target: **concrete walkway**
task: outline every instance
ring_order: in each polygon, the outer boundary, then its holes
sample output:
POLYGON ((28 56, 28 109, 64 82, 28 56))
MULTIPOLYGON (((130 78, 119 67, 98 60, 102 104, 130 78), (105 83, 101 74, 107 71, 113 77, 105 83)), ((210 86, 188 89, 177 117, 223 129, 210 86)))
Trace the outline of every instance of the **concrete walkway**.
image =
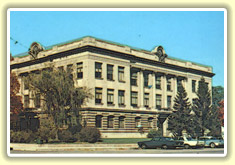
POLYGON ((98 143, 92 144, 87 143, 81 144, 73 144, 75 143, 67 144, 35 144, 17 143, 10 143, 10 147, 14 149, 12 150, 19 151, 110 151, 127 150, 131 149, 138 148, 138 145, 136 144, 96 144, 98 143))

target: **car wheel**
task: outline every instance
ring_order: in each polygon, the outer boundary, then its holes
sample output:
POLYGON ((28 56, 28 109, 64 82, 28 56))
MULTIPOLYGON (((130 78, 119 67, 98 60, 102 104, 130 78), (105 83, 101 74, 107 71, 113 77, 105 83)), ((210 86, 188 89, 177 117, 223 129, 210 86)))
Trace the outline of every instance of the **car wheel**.
POLYGON ((166 145, 162 145, 162 149, 167 149, 169 147, 166 145))
POLYGON ((189 149, 191 147, 187 144, 185 144, 184 147, 185 149, 189 149))
POLYGON ((144 144, 142 144, 141 147, 143 149, 147 149, 147 146, 144 144))
POLYGON ((213 143, 210 143, 210 147, 213 148, 217 147, 216 146, 215 143, 211 142, 213 143))

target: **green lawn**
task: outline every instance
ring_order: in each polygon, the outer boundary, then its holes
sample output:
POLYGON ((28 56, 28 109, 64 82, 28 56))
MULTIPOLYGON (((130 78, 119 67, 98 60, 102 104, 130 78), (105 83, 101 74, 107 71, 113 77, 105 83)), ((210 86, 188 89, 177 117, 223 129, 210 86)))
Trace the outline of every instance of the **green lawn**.
POLYGON ((140 141, 144 141, 151 140, 151 138, 105 138, 101 139, 102 141, 102 143, 107 144, 125 144, 132 143, 136 143, 140 141))

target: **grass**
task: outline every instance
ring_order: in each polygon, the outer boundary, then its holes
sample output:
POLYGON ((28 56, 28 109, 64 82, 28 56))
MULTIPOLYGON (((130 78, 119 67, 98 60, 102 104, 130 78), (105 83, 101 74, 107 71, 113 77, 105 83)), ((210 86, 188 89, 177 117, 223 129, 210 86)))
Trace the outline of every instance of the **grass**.
POLYGON ((125 144, 136 143, 140 141, 144 141, 151 140, 151 138, 104 138, 102 139, 101 139, 103 144, 125 144))

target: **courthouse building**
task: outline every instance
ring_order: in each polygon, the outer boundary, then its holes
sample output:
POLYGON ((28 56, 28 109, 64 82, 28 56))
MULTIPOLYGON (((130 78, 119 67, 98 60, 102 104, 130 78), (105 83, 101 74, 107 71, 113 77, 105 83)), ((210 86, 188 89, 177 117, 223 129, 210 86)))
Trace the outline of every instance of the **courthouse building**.
POLYGON ((182 83, 186 90, 191 102, 196 96, 196 91, 200 78, 204 77, 210 89, 213 75, 211 67, 177 59, 168 56, 162 46, 155 47, 152 51, 148 51, 134 48, 124 45, 102 40, 92 37, 85 37, 83 38, 45 48, 38 43, 34 42, 30 47, 30 51, 24 56, 15 58, 11 63, 11 68, 19 77, 19 81, 21 85, 20 93, 23 99, 24 107, 29 108, 38 113, 38 117, 43 116, 42 102, 40 102, 40 95, 36 96, 36 99, 30 99, 31 95, 27 85, 23 81, 23 77, 29 73, 42 70, 52 63, 56 67, 72 71, 75 84, 76 87, 85 87, 90 88, 94 97, 81 107, 82 123, 86 123, 86 126, 93 127, 97 127, 101 132, 103 137, 144 137, 149 130, 162 128, 164 137, 170 133, 167 131, 168 121, 167 117, 171 114, 173 109, 174 99, 177 93, 177 87, 179 83, 182 83))

